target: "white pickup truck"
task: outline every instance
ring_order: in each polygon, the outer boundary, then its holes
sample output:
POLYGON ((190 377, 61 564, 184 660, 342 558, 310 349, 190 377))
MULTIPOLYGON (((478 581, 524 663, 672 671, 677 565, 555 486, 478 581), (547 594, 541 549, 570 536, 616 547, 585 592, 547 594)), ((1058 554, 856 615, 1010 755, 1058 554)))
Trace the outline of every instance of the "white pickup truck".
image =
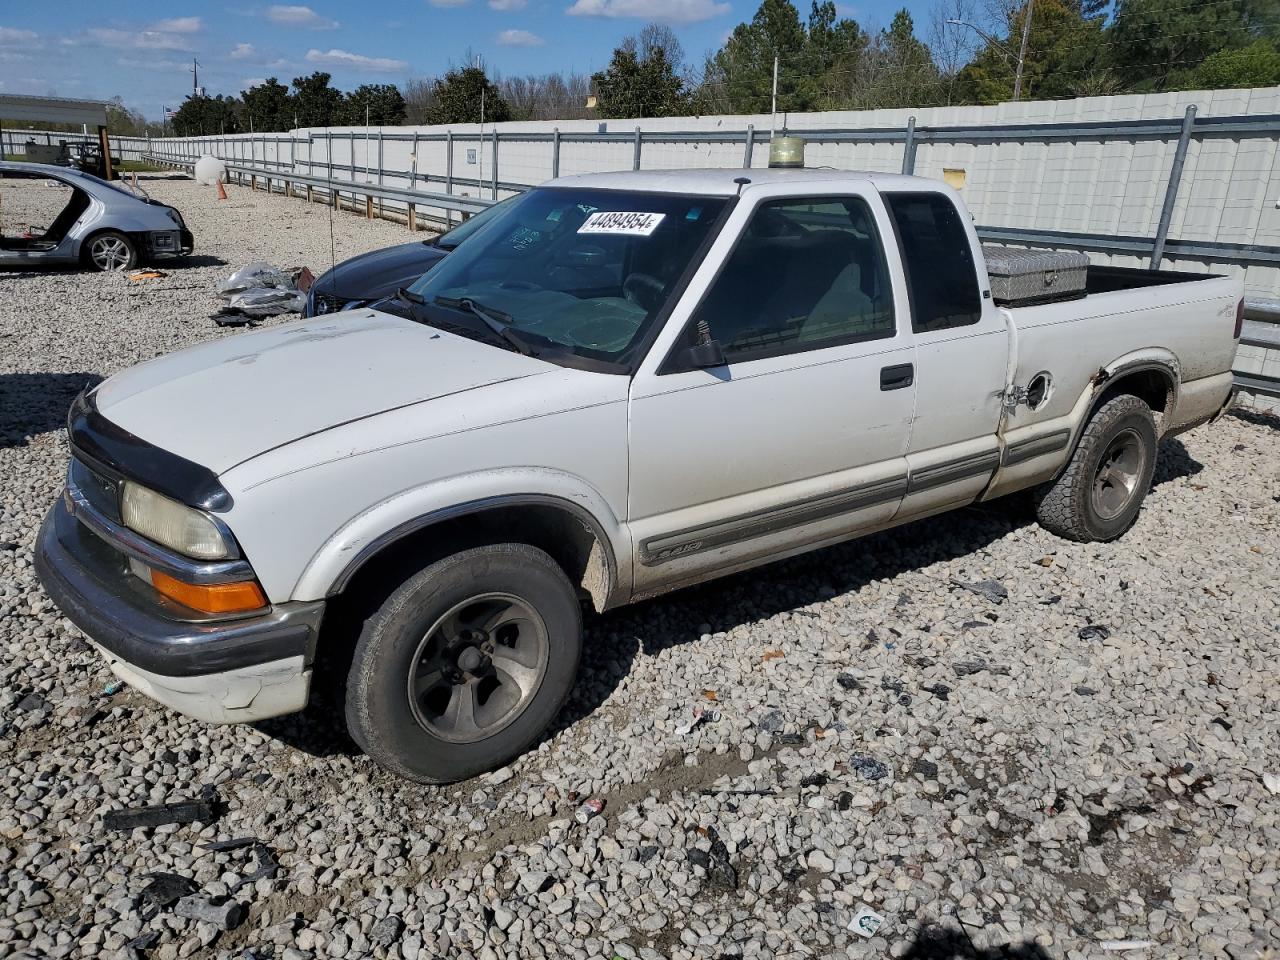
POLYGON ((357 743, 389 770, 424 783, 456 780, 502 764, 537 740, 567 697, 579 661, 583 604, 598 611, 971 503, 1034 487, 1041 524, 1071 540, 1113 540, 1133 523, 1152 479, 1159 438, 1211 420, 1229 405, 1242 293, 1239 279, 1092 266, 1079 297, 1009 310, 993 302, 979 239, 957 194, 939 182, 902 176, 801 170, 638 172, 561 178, 522 195, 392 303, 249 332, 162 357, 116 375, 78 399, 68 420, 72 455, 65 495, 51 509, 37 545, 37 569, 49 593, 127 682, 162 703, 209 722, 249 721, 304 709, 315 673, 327 668, 344 678, 346 720, 357 743))

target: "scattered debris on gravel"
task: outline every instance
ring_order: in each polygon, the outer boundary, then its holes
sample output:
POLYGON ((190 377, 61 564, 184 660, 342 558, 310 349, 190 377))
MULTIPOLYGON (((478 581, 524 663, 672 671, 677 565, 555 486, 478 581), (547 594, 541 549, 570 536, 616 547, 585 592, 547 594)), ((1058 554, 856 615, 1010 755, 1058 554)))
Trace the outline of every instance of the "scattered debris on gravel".
MULTIPOLYGON (((956 957, 1270 957, 1280 938, 1280 667, 1280 420, 1244 413, 1163 444, 1154 489, 1135 528, 1115 545, 1063 543, 1037 528, 1019 501, 986 504, 589 620, 580 683, 552 733, 507 769, 447 788, 398 782, 356 753, 332 704, 255 727, 200 725, 123 688, 39 589, 30 562, 37 527, 64 480, 64 412, 79 389, 131 364, 213 337, 242 335, 208 322, 228 267, 254 260, 329 266, 326 208, 233 187, 226 202, 188 180, 149 176, 147 190, 181 209, 196 235, 196 256, 142 285, 121 276, 66 272, 0 274, 0 923, 0 955, 12 957, 422 958, 735 958, 956 957)), ((337 214, 337 258, 407 239, 404 226, 337 214)), ((216 429, 218 401, 188 412, 194 428, 216 429)))

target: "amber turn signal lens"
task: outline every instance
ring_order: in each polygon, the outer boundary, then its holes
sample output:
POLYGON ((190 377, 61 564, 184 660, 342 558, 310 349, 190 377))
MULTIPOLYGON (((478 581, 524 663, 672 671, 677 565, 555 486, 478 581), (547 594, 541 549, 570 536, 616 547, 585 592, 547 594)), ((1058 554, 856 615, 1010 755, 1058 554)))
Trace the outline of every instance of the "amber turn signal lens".
POLYGON ((221 584, 201 585, 190 584, 176 579, 156 570, 151 570, 151 581, 156 590, 165 596, 195 610, 211 614, 238 613, 259 609, 267 605, 266 598, 256 581, 245 581, 221 584))

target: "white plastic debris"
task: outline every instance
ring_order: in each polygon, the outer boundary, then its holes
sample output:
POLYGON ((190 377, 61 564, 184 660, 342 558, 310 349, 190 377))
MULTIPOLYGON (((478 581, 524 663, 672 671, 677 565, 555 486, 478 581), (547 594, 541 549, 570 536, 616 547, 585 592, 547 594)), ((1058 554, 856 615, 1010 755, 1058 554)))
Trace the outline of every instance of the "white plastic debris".
POLYGON ((868 939, 874 937, 884 921, 884 917, 880 915, 864 904, 848 925, 847 929, 856 933, 868 939))
POLYGON ((228 301, 228 307, 253 317, 274 315, 287 312, 302 312, 305 306, 305 295, 299 291, 274 287, 252 287, 232 295, 228 301))
POLYGON ((286 271, 262 261, 255 261, 247 264, 234 272, 225 280, 219 284, 217 290, 223 297, 253 288, 266 287, 275 287, 287 289, 294 287, 293 279, 286 271))
POLYGON ((194 176, 197 182, 206 185, 213 185, 225 179, 226 168, 224 162, 219 158, 209 155, 204 155, 197 160, 194 167, 194 176))
POLYGON ((1262 776, 1263 783, 1267 790, 1274 795, 1280 794, 1280 774, 1267 772, 1264 772, 1262 776))
POLYGON ((1100 947, 1103 951, 1112 952, 1120 952, 1136 950, 1147 950, 1154 946, 1154 942, 1147 940, 1106 940, 1100 942, 1100 947))

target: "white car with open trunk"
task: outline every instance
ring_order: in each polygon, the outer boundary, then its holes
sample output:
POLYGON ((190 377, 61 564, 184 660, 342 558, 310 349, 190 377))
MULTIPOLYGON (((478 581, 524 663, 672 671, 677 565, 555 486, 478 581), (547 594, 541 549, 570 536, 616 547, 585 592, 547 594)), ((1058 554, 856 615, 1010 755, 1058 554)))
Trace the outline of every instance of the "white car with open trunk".
POLYGON ((1090 266, 1075 289, 1047 265, 1033 306, 995 303, 979 241, 958 195, 940 182, 909 177, 797 168, 793 170, 638 172, 560 178, 522 195, 386 308, 353 310, 230 337, 151 361, 112 377, 79 399, 69 421, 72 458, 66 492, 47 517, 36 558, 46 589, 125 680, 166 705, 214 722, 248 721, 303 709, 322 670, 342 677, 349 730, 369 755, 400 775, 429 782, 459 779, 502 764, 537 740, 567 697, 579 661, 583 604, 600 610, 981 500, 1033 488, 1043 525, 1072 540, 1114 540, 1133 523, 1152 478, 1160 438, 1211 420, 1229 405, 1242 292, 1238 278, 1090 266))

